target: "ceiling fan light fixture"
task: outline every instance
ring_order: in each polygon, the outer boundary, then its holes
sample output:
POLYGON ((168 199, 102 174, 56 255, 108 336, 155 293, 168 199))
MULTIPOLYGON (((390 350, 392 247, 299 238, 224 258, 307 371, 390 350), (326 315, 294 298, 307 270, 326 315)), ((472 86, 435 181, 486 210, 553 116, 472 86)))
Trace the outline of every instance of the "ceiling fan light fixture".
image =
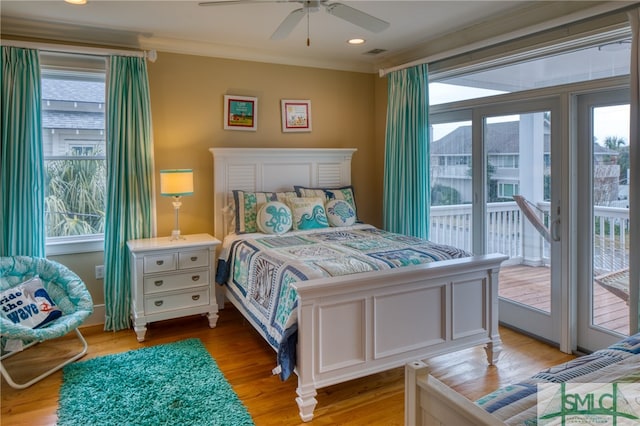
POLYGON ((366 43, 366 40, 362 38, 352 38, 346 41, 350 45, 361 45, 366 43))
POLYGON ((305 0, 303 3, 303 7, 309 12, 316 12, 320 11, 320 7, 321 1, 319 0, 305 0))

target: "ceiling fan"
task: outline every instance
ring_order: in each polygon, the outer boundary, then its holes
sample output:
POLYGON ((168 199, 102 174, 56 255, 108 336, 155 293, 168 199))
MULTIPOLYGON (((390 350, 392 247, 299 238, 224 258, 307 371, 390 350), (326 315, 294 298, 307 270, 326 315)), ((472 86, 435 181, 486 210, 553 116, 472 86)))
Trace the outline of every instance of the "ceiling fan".
MULTIPOLYGON (((290 34, 297 25, 306 15, 309 20, 309 14, 320 10, 321 6, 325 8, 326 12, 371 32, 377 33, 382 31, 389 27, 390 23, 368 14, 362 11, 338 2, 332 3, 327 0, 224 0, 200 1, 199 6, 212 6, 255 3, 275 2, 280 3, 300 3, 302 7, 294 10, 284 19, 275 31, 270 38, 274 40, 284 39, 290 34)), ((307 45, 309 45, 309 38, 307 38, 307 45)))

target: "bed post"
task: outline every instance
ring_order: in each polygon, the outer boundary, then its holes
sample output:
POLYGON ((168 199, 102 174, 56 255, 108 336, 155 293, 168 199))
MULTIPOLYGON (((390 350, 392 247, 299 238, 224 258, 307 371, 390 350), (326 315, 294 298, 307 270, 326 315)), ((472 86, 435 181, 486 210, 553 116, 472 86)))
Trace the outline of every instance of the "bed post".
POLYGON ((490 340, 484 348, 487 356, 488 363, 494 366, 497 362, 502 349, 502 341, 499 332, 499 320, 498 316, 499 308, 498 304, 499 304, 498 292, 499 286, 499 274, 500 268, 499 267, 488 270, 490 304, 489 305, 490 312, 489 314, 490 322, 490 340))
POLYGON ((299 408, 299 414, 303 422, 307 422, 313 420, 315 406, 317 405, 317 401, 315 397, 317 394, 313 378, 314 373, 313 368, 314 359, 316 359, 314 352, 315 351, 313 342, 314 336, 312 328, 313 326, 313 304, 306 302, 300 297, 298 308, 298 335, 297 352, 296 369, 298 377, 298 386, 296 390, 297 395, 296 402, 299 408), (311 354, 307 354, 306 351, 311 351, 311 354))
POLYGON ((422 417, 422 410, 420 406, 420 397, 421 393, 419 387, 418 381, 427 377, 430 368, 422 361, 413 361, 405 365, 405 409, 404 422, 405 426, 417 426, 423 424, 422 417))

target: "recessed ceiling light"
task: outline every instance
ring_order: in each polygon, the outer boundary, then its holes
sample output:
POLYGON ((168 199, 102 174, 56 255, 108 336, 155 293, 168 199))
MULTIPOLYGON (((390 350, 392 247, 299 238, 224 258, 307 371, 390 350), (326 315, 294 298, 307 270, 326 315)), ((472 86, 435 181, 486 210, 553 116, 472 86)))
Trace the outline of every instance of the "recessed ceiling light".
POLYGON ((351 45, 360 45, 365 43, 366 41, 365 39, 359 38, 348 39, 347 43, 351 45))
POLYGON ((65 2, 76 5, 83 5, 87 3, 87 0, 64 0, 65 2))

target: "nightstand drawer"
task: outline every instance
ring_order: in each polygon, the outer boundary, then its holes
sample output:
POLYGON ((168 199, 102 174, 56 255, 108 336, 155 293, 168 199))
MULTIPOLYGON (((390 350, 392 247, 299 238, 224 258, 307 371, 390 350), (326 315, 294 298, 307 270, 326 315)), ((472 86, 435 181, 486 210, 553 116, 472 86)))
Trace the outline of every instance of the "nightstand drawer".
POLYGON ((156 255, 144 256, 144 274, 150 273, 161 272, 176 270, 176 266, 177 262, 175 253, 170 253, 166 254, 162 254, 156 255))
POLYGON ((209 250, 199 250, 197 251, 182 252, 178 253, 178 268, 181 269, 204 267, 209 266, 209 250))
POLYGON ((149 277, 144 278, 144 288, 143 290, 145 295, 150 294, 178 289, 187 289, 191 287, 196 287, 209 284, 209 269, 204 270, 160 276, 149 277))
POLYGON ((209 304, 209 287, 207 286, 186 292, 167 294, 161 294, 144 297, 145 315, 153 314, 168 311, 184 309, 209 304))

